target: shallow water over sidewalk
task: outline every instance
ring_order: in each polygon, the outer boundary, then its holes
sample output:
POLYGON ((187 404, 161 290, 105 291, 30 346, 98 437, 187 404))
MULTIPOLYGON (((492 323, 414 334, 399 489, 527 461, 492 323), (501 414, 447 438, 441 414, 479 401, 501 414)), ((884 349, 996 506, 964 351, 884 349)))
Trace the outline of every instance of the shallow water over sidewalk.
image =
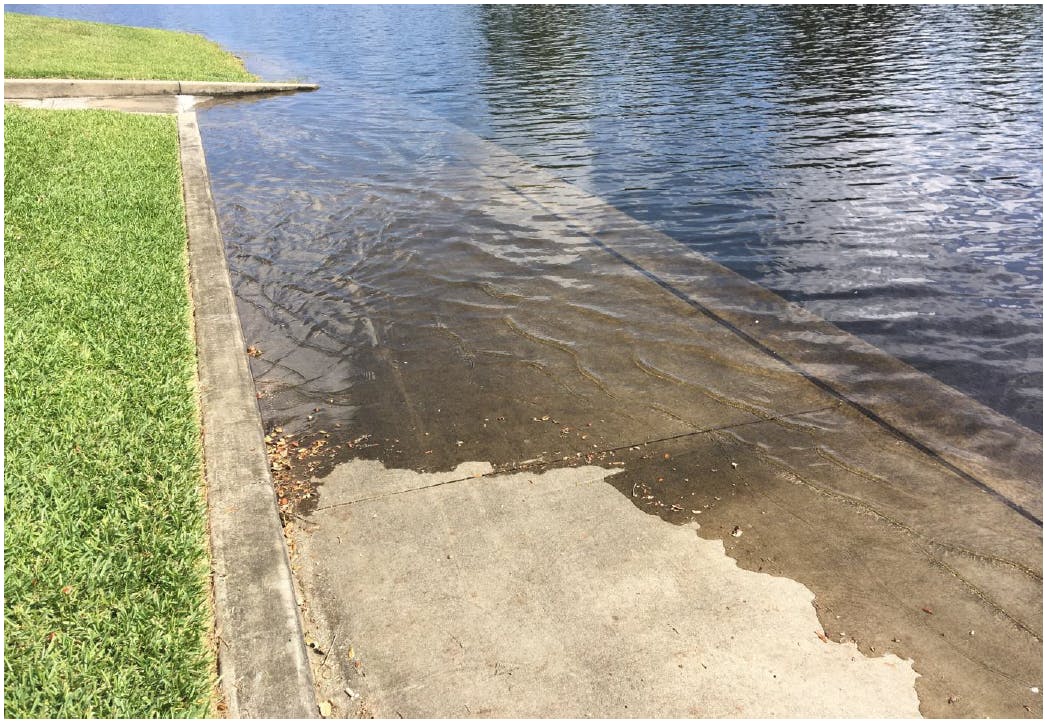
MULTIPOLYGON (((224 207, 245 335, 260 353, 252 361, 261 402, 298 487, 280 488, 299 558, 299 576, 317 635, 347 637, 368 651, 366 665, 396 685, 369 684, 375 706, 428 710, 413 677, 430 676, 428 687, 446 684, 446 676, 380 636, 385 618, 363 625, 338 613, 370 595, 353 589, 361 546, 398 551, 408 530, 443 548, 417 521, 461 513, 448 535, 504 536, 499 511, 515 503, 457 501, 452 486, 468 485, 486 498, 509 476, 600 465, 622 503, 604 506, 606 487, 570 495, 578 520, 556 507, 563 529, 633 535, 632 507, 680 526, 700 525, 699 536, 720 540, 743 568, 792 578, 815 592, 824 637, 855 642, 866 657, 889 651, 913 660, 924 714, 1035 716, 1042 649, 1040 437, 688 250, 669 257, 661 252, 674 241, 620 210, 464 129, 390 97, 373 96, 360 100, 367 113, 350 124, 360 151, 354 172, 369 178, 346 191, 344 161, 243 143, 212 149, 226 188, 242 201, 224 207), (448 502, 429 502, 424 473, 454 470, 467 461, 486 461, 481 480, 439 473, 448 502), (264 153, 272 170, 291 164, 310 186, 290 191, 254 165, 233 162, 264 153), (955 706, 957 688, 979 692, 955 706), (364 460, 376 460, 394 472, 375 473, 364 460)), ((374 561, 379 594, 427 564, 425 557, 374 561)), ((444 582, 467 590, 476 571, 464 569, 444 582)), ((348 670, 334 674, 333 682, 360 688, 348 670)), ((418 625, 431 634, 442 608, 418 625)), ((207 111, 219 130, 225 108, 207 111)), ((243 140, 265 135, 238 124, 243 140)), ((604 572, 602 586, 617 586, 615 574, 604 572)), ((305 133, 294 141, 310 149, 312 137, 305 133)), ((658 543, 651 555, 676 556, 658 543)))
MULTIPOLYGON (((134 11, 163 22, 197 23, 231 46, 254 43, 256 68, 271 75, 290 70, 324 84, 320 92, 250 105, 216 104, 200 118, 252 365, 309 619, 323 646, 355 646, 378 681, 367 695, 384 710, 436 711, 419 693, 421 676, 437 690, 459 674, 425 658, 430 646, 445 646, 470 671, 492 671, 489 691, 497 690, 517 632, 503 628, 532 593, 573 604, 584 619, 583 595, 604 593, 617 605, 622 590, 687 592, 703 586, 690 554, 720 549, 747 571, 791 579, 815 594, 818 629, 805 605, 785 646, 835 653, 840 640, 880 665, 885 651, 911 660, 923 713, 942 716, 1038 716, 1042 670, 1042 439, 1037 435, 709 260, 719 260, 900 353, 949 380, 948 359, 977 370, 966 390, 1024 420, 1038 393, 1040 227, 1038 149, 1036 82, 1019 63, 1039 34, 1039 13, 847 10, 820 17, 786 10, 738 9, 738 23, 696 10, 675 11, 681 34, 660 16, 628 13, 594 34, 602 15, 560 10, 413 10, 392 24, 392 10, 307 8, 233 13, 222 9, 134 11), (469 641, 470 589, 522 559, 527 578, 496 587, 480 622, 494 641, 469 641), (897 45, 850 54, 822 36, 881 37, 889 28, 897 45), (409 642, 387 631, 399 621, 418 630, 409 642), (962 77, 997 63, 991 82, 962 77), (946 58, 956 61, 936 86, 930 81, 946 58), (430 611, 414 603, 435 593, 445 597, 430 611), (301 22, 277 27, 266 12, 301 22), (644 77, 643 53, 660 73, 644 77)), ((688 649, 677 651, 668 630, 629 629, 629 644, 655 650, 636 666, 640 676, 661 677, 675 654, 689 668, 711 618, 687 609, 688 595, 664 610, 683 621, 688 649)), ((551 648, 520 653, 535 689, 560 680, 551 648)), ((591 652, 568 641, 561 646, 566 668, 585 671, 591 652)), ((744 660, 753 641, 722 647, 727 661, 744 660)), ((357 688, 347 657, 333 681, 357 688)), ((592 675, 577 677, 575 693, 601 690, 592 675)), ((674 699, 653 712, 701 713, 674 699)), ((547 634, 559 625, 547 615, 528 619, 547 634)), ((706 676, 690 667, 673 694, 706 676)), ((732 684, 729 664, 711 675, 716 686, 732 684)), ((507 713, 528 712, 525 699, 509 696, 507 713)), ((597 627, 613 641, 614 617, 597 627)), ((728 685, 707 704, 723 706, 728 685)))
MULTIPOLYGON (((201 31, 247 57, 249 67, 271 78, 299 76, 322 83, 320 94, 243 112, 227 109, 202 117, 219 203, 252 205, 244 196, 259 193, 271 208, 259 226, 229 227, 228 236, 245 254, 233 259, 235 273, 277 281, 277 269, 258 270, 251 255, 260 244, 298 244, 302 258, 281 249, 283 298, 291 299, 310 260, 335 254, 334 242, 305 250, 294 235, 311 228, 348 239, 366 236, 370 241, 327 270, 343 272, 365 255, 370 269, 388 259, 390 272, 408 243, 438 255, 455 195, 453 169, 459 148, 423 137, 429 127, 401 122, 427 113, 494 142, 674 239, 660 252, 667 260, 688 247, 701 252, 1036 430, 1042 426, 1042 11, 1033 7, 714 8, 594 8, 166 7, 33 7, 33 11, 201 31), (356 210, 366 184, 388 218, 434 212, 431 234, 356 210), (295 233, 279 238, 289 227, 263 225, 294 217, 295 233), (254 152, 222 162, 227 146, 254 152), (303 193, 324 210, 303 215, 303 193)), ((325 314, 308 295, 321 293, 316 276, 290 305, 307 315, 325 314)), ((474 217, 460 227, 489 237, 499 230, 474 217)))

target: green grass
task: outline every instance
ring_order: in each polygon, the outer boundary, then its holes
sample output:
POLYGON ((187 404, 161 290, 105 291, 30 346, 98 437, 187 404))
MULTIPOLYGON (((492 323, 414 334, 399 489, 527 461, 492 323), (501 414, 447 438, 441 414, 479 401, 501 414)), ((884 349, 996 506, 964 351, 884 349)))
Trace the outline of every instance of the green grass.
POLYGON ((37 111, 5 108, 5 449, 4 712, 7 717, 201 717, 210 714, 213 673, 206 536, 198 415, 194 394, 195 356, 186 274, 186 242, 174 117, 129 115, 98 111, 37 111))
POLYGON ((201 36, 185 33, 60 19, 4 12, 5 78, 162 79, 216 81, 257 81, 257 77, 247 72, 239 59, 201 36))

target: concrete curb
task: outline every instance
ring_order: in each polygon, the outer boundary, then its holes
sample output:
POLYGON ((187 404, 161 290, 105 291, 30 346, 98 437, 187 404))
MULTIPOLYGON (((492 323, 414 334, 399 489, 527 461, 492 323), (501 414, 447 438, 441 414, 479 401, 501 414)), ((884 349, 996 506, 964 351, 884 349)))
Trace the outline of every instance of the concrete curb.
POLYGON ((203 447, 210 513, 213 575, 221 683, 231 718, 315 718, 318 713, 315 692, 296 601, 286 547, 264 446, 263 430, 221 237, 211 195, 202 143, 195 112, 178 113, 178 127, 189 245, 190 281, 195 314, 200 402, 203 426, 203 447))
POLYGON ((159 80, 89 80, 67 79, 5 79, 4 84, 4 98, 31 99, 77 97, 114 97, 164 95, 199 95, 204 96, 257 94, 316 90, 320 87, 315 84, 261 82, 257 83, 159 80))

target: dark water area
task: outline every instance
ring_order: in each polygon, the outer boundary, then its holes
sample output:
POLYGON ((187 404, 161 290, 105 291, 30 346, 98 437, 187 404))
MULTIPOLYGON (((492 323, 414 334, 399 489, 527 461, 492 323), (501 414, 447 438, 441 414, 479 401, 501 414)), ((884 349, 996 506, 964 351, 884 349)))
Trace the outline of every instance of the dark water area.
MULTIPOLYGON (((471 320, 507 314, 501 294, 548 301, 591 284, 594 271, 565 230, 538 211, 523 212, 492 192, 492 178, 543 188, 555 198, 582 194, 568 204, 575 210, 598 198, 666 237, 662 255, 699 252, 1034 430, 1042 431, 1042 9, 1034 6, 674 7, 7 6, 9 10, 201 32, 242 56, 250 69, 268 79, 300 78, 322 84, 320 92, 245 104, 220 105, 200 113, 205 145, 248 340, 282 329, 287 347, 256 375, 310 390, 273 417, 298 415, 373 376, 363 358, 394 338, 409 348, 431 332, 461 347, 471 320), (488 305, 456 291, 486 286, 488 305)), ((629 331, 632 345, 676 344, 641 302, 612 296, 585 312, 629 331)), ((554 369, 548 360, 492 343, 490 352, 554 369)), ((549 341, 515 317, 519 333, 549 341)))

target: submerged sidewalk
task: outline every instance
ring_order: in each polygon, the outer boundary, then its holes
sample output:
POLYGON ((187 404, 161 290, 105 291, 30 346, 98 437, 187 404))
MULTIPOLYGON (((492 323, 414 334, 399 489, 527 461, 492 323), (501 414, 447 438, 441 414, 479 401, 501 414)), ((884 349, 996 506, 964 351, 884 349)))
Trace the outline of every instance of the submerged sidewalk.
MULTIPOLYGON (((796 717, 801 716, 1039 716, 1042 656, 1042 438, 695 254, 687 270, 659 268, 666 237, 485 142, 462 136, 478 182, 464 187, 508 228, 537 227, 534 274, 502 285, 474 280, 501 279, 495 256, 470 269, 459 259, 426 258, 426 271, 442 279, 467 280, 422 296, 437 324, 411 327, 370 323, 369 384, 353 387, 353 422, 331 439, 323 411, 311 433, 339 445, 287 529, 323 715, 432 716, 796 717), (561 260, 567 253, 579 278, 567 286, 542 275, 542 259, 561 260), (618 322, 633 315, 650 321, 646 329, 625 328, 618 322)), ((283 557, 257 422, 234 423, 254 407, 250 380, 241 368, 236 385, 205 384, 216 395, 234 394, 246 407, 211 402, 210 410, 234 414, 227 424, 210 422, 210 460, 251 456, 225 490, 218 512, 232 556, 283 557), (269 535, 265 546, 237 537, 246 530, 269 535)), ((219 584, 238 586, 249 598, 220 604, 236 616, 262 614, 274 603, 286 627, 269 631, 292 654, 281 659, 299 690, 310 684, 285 633, 295 628, 288 580, 266 583, 253 566, 218 562, 219 584)), ((195 150, 201 225, 211 227, 208 280, 231 302, 195 124, 187 114, 181 128, 195 150)), ((273 701, 276 657, 222 664, 251 715, 251 692, 273 701)), ((229 303, 208 345, 228 371, 244 364, 229 303)), ((298 357, 298 366, 337 377, 326 356, 274 338, 256 363, 298 357)), ((303 712, 312 690, 283 700, 303 712)), ((408 266, 400 283, 418 288, 408 266)), ((239 639, 266 650, 265 637, 239 639)))
MULTIPOLYGON (((666 237, 500 149, 462 134, 460 145, 472 165, 446 195, 495 217, 507 229, 533 230, 512 248, 534 260, 530 275, 501 275, 498 255, 425 256, 424 269, 404 264, 396 281, 434 322, 363 320, 373 344, 355 357, 369 377, 352 387, 350 429, 332 430, 341 413, 319 409, 299 440, 321 439, 336 449, 288 525, 320 700, 337 716, 743 716, 916 716, 990 716, 1039 717, 1042 656, 1042 438, 696 254, 685 268, 660 268, 666 237), (647 319, 642 330, 618 322, 647 319)), ((303 404, 261 370, 289 369, 336 386, 347 374, 331 354, 271 335, 255 370, 261 393, 276 405, 303 404)))

